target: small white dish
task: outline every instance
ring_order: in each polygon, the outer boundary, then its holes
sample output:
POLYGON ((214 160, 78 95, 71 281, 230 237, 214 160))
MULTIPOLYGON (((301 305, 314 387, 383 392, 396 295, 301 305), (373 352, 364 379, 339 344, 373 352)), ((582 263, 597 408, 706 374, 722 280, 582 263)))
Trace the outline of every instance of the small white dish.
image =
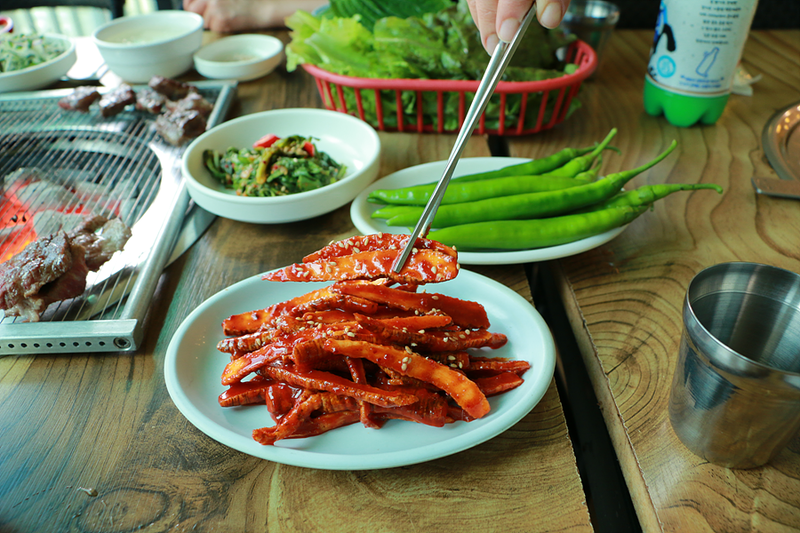
POLYGON ((283 58, 283 52, 284 46, 282 41, 272 36, 255 34, 241 34, 223 38, 202 47, 194 56, 194 66, 198 73, 207 78, 214 79, 230 79, 240 81, 249 81, 268 75, 279 65, 283 58))
POLYGON ((346 114, 327 110, 307 108, 291 108, 256 113, 237 118, 221 124, 202 134, 189 145, 183 155, 182 168, 189 193, 194 201, 209 212, 225 218, 252 223, 285 223, 308 219, 333 211, 351 201, 378 176, 381 146, 377 132, 365 122, 346 114), (278 197, 254 197, 238 196, 234 190, 228 189, 207 170, 203 162, 203 152, 210 149, 225 152, 229 147, 249 148, 260 138, 270 133, 282 137, 297 135, 314 138, 317 149, 327 153, 336 161, 346 166, 345 177, 335 183, 310 191, 278 197))
POLYGON ((524 382, 516 389, 488 398, 492 410, 484 417, 468 422, 457 422, 438 428, 400 420, 390 420, 380 429, 369 429, 358 423, 333 430, 315 437, 280 440, 273 446, 263 446, 252 439, 252 429, 274 425, 265 405, 220 408, 217 397, 227 388, 220 383, 220 375, 230 359, 216 349, 216 343, 223 338, 220 322, 230 315, 263 308, 329 285, 325 283, 282 283, 263 281, 259 274, 224 289, 204 302, 185 319, 171 339, 164 361, 164 373, 167 390, 179 411, 196 427, 215 440, 240 452, 279 463, 304 467, 331 470, 364 470, 396 467, 429 461, 471 448, 504 432, 528 414, 541 400, 552 381, 555 367, 555 345, 548 326, 532 305, 521 296, 502 284, 479 274, 462 269, 452 281, 428 285, 426 290, 482 303, 491 322, 490 330, 508 336, 507 345, 482 355, 529 361, 531 367, 522 375, 524 382))
MULTIPOLYGON (((372 184, 355 198, 351 205, 351 219, 355 227, 363 234, 381 233, 400 234, 410 234, 409 228, 385 225, 384 220, 371 218, 372 213, 382 205, 369 202, 368 197, 373 190, 412 186, 435 182, 441 177, 446 165, 446 161, 438 161, 406 168, 384 177, 372 184)), ((593 249, 611 240, 624 231, 627 226, 622 226, 597 235, 566 244, 541 248, 524 250, 473 252, 459 251, 459 263, 469 265, 487 265, 514 264, 543 261, 567 257, 593 249)), ((504 157, 478 157, 476 158, 462 158, 457 164, 453 176, 457 177, 476 172, 497 170, 506 166, 530 161, 529 159, 504 157)))
POLYGON ((157 75, 169 78, 176 77, 191 69, 193 65, 193 54, 201 47, 203 34, 203 17, 195 13, 179 10, 163 10, 141 15, 120 17, 100 27, 92 34, 92 38, 109 70, 127 82, 136 83, 145 83, 157 75))
POLYGON ((65 36, 54 34, 46 34, 44 38, 62 41, 66 50, 59 55, 43 63, 18 70, 0 73, 0 93, 36 90, 47 86, 61 79, 75 63, 77 56, 74 42, 65 36))

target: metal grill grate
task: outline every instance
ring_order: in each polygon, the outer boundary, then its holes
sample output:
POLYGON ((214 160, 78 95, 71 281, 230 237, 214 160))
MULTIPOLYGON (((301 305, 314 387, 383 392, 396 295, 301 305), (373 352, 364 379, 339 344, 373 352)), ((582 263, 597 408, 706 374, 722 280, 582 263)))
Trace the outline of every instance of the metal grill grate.
MULTIPOLYGON (((181 176, 180 162, 183 149, 166 144, 155 130, 153 116, 138 112, 124 112, 114 117, 104 118, 96 111, 81 113, 61 110, 56 103, 71 89, 0 95, 0 263, 20 251, 30 240, 65 229, 88 212, 122 219, 132 230, 132 236, 126 245, 95 273, 90 273, 84 293, 79 297, 51 305, 36 324, 0 314, 0 354, 124 351, 135 350, 141 336, 141 325, 160 274, 169 259, 186 215, 192 213, 192 205, 181 176)), ((224 119, 237 85, 229 82, 201 82, 196 85, 204 97, 216 105, 208 123, 211 127, 224 119)))

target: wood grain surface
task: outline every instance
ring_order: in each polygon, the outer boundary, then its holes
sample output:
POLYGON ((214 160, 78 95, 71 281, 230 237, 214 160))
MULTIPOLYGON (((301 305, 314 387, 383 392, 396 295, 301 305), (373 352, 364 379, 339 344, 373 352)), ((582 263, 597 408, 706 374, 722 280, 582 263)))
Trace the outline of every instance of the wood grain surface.
MULTIPOLYGON (((536 408, 505 433, 465 452, 419 465, 372 471, 326 471, 281 465, 242 454, 212 440, 189 423, 171 401, 164 383, 163 366, 166 349, 174 332, 191 311, 213 294, 247 277, 300 260, 307 253, 355 232, 346 206, 326 215, 293 224, 257 225, 217 219, 195 245, 164 272, 147 320, 144 346, 135 354, 40 356, 7 356, 0 360, 0 532, 240 532, 244 531, 297 532, 384 532, 447 531, 528 532, 537 531, 590 532, 592 527, 560 400, 553 382, 536 408)), ((267 78, 240 84, 232 115, 278 108, 321 106, 313 81, 305 72, 288 73, 280 69, 267 78)), ((446 159, 456 136, 403 134, 380 134, 383 145, 381 176, 412 165, 446 159)), ((502 282, 530 300, 530 290, 522 266, 475 267, 476 271, 502 282)), ((473 137, 463 156, 489 156, 485 138, 473 137)))
POLYGON ((635 167, 649 160, 676 138, 680 147, 662 163, 631 181, 630 187, 654 183, 717 183, 724 188, 723 196, 711 191, 681 192, 660 201, 611 242, 592 251, 551 263, 560 282, 560 291, 613 440, 644 531, 687 532, 784 532, 800 530, 800 435, 768 466, 751 470, 732 470, 710 464, 690 453, 675 436, 667 416, 667 402, 682 329, 681 310, 688 283, 703 268, 725 261, 751 261, 774 265, 800 273, 800 202, 755 195, 750 179, 755 176, 777 178, 765 156, 761 142, 764 125, 774 113, 800 100, 800 30, 752 32, 744 50, 743 65, 760 80, 753 86, 754 96, 732 95, 718 124, 680 129, 643 112, 642 89, 652 32, 626 30, 614 32, 601 71, 583 87, 580 98, 585 106, 559 128, 535 140, 510 140, 510 156, 532 157, 544 155, 565 146, 583 146, 600 139, 613 126, 620 130, 613 143, 622 150, 621 156, 608 152, 603 166, 609 172, 635 167))

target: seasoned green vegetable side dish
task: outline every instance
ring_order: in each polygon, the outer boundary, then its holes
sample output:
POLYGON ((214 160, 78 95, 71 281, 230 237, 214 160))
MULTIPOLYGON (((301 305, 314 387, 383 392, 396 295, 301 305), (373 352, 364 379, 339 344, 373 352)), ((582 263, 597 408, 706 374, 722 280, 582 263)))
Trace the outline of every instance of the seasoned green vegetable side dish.
POLYGON ((20 34, 8 33, 0 38, 0 73, 16 71, 41 64, 59 56, 67 50, 67 45, 63 40, 51 38, 38 34, 20 34))
POLYGON ((237 195, 255 197, 269 197, 282 196, 314 190, 336 182, 345 176, 346 166, 337 162, 326 153, 317 149, 312 138, 297 135, 280 138, 274 135, 267 135, 254 144, 252 148, 228 148, 224 153, 214 150, 204 150, 203 155, 204 165, 214 177, 220 180, 226 188, 234 189, 237 195))
MULTIPOLYGON (((603 233, 630 223, 653 206, 656 201, 676 192, 709 189, 722 193, 721 187, 710 183, 688 184, 648 184, 629 190, 623 189, 630 180, 664 160, 678 146, 675 140, 658 157, 636 168, 599 177, 601 154, 616 133, 614 128, 603 141, 595 146, 576 149, 567 148, 548 157, 502 168, 496 171, 480 173, 454 178, 434 219, 429 238, 463 250, 524 250, 565 244, 603 233)), ((390 227, 415 227, 436 183, 432 183, 395 189, 380 189, 369 192, 368 201, 382 205, 372 213, 372 218, 381 219, 390 227)))

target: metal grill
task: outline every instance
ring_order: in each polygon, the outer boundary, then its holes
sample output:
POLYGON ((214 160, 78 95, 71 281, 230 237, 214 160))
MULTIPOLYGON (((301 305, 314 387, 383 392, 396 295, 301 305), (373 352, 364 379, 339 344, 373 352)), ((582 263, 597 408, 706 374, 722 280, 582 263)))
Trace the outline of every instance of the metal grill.
MULTIPOLYGON (((56 103, 72 89, 0 95, 0 262, 7 260, 33 240, 67 228, 88 213, 120 218, 132 229, 132 238, 99 271, 90 273, 82 296, 49 305, 39 322, 30 323, 16 317, 5 317, 0 309, 0 354, 133 351, 140 343, 142 322, 160 275, 178 243, 189 246, 196 235, 187 237, 196 227, 195 212, 203 210, 193 207, 181 175, 180 165, 183 149, 166 143, 154 129, 154 117, 142 112, 127 112, 105 119, 95 110, 85 113, 61 110, 56 103)), ((228 82, 202 82, 195 84, 206 99, 216 104, 207 124, 211 127, 224 120, 237 84, 228 82)))

